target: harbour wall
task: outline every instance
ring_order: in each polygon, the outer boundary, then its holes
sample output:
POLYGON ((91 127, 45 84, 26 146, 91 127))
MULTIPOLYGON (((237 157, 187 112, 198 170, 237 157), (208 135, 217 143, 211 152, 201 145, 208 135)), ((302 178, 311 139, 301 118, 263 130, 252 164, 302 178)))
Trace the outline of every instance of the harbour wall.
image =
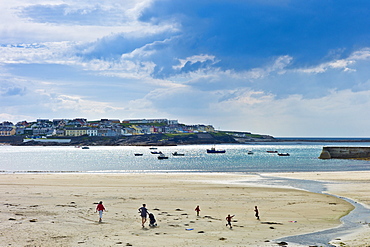
POLYGON ((70 143, 71 141, 71 139, 56 139, 40 138, 34 139, 30 138, 26 138, 22 140, 24 141, 22 142, 27 142, 31 141, 47 143, 47 142, 51 143, 49 142, 60 143, 70 143))
POLYGON ((370 159, 370 147, 323 147, 323 149, 319 157, 321 159, 329 159, 333 158, 340 159, 370 159))

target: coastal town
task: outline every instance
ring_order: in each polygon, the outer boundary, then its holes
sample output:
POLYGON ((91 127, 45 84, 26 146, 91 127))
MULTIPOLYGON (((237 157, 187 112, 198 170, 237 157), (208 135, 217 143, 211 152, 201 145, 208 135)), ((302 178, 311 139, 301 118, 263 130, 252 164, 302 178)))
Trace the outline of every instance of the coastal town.
POLYGON ((47 136, 110 136, 133 135, 153 134, 164 133, 186 133, 209 132, 215 132, 213 125, 190 125, 180 124, 178 120, 158 119, 145 119, 125 120, 121 121, 117 119, 104 119, 93 121, 89 121, 83 118, 77 118, 75 119, 55 119, 51 120, 47 119, 38 119, 33 122, 22 121, 15 124, 7 121, 0 123, 0 136, 4 136, 21 135, 30 137, 47 136))
POLYGON ((74 119, 38 119, 32 122, 22 121, 15 124, 11 122, 7 121, 0 123, 0 140, 4 141, 9 140, 14 143, 35 141, 40 142, 45 142, 72 143, 83 142, 88 145, 91 142, 97 143, 99 140, 101 145, 127 145, 134 143, 138 145, 155 144, 172 145, 178 143, 186 144, 197 143, 232 143, 257 140, 271 140, 273 137, 266 135, 258 135, 248 132, 226 131, 217 130, 211 125, 198 124, 190 125, 181 123, 177 120, 161 119, 127 119, 123 120, 115 119, 104 119, 89 121, 84 118, 76 118, 74 119))

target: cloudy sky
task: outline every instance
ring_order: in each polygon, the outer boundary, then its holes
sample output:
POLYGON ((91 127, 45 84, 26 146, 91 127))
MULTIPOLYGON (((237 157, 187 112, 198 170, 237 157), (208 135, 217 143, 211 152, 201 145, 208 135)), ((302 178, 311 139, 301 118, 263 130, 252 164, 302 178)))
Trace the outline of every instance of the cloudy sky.
POLYGON ((211 124, 217 129, 247 131, 275 136, 326 137, 370 137, 370 0, 201 0, 77 0, 12 0, 0 2, 0 121, 34 121, 39 118, 86 118, 90 120, 105 118, 123 119, 152 118, 178 119, 182 124, 211 124))

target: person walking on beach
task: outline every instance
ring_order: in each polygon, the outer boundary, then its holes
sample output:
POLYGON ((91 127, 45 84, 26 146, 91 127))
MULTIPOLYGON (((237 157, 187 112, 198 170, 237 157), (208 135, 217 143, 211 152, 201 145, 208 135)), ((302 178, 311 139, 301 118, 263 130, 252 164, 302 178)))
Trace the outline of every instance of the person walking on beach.
POLYGON ((199 216, 199 212, 201 211, 199 205, 195 208, 196 213, 197 211, 197 216, 199 216))
POLYGON ((231 230, 232 228, 231 222, 232 218, 236 215, 229 216, 231 215, 229 213, 228 216, 226 218, 227 222, 226 226, 228 226, 229 224, 231 230))
POLYGON ((141 214, 142 222, 142 227, 144 227, 144 225, 147 219, 148 211, 146 207, 146 204, 143 204, 141 208, 138 209, 140 214, 141 214))
POLYGON ((255 212, 255 217, 258 219, 256 220, 260 220, 259 215, 259 211, 256 205, 254 210, 255 212))
POLYGON ((104 206, 103 207, 103 203, 104 202, 100 201, 97 206, 96 208, 96 212, 99 212, 99 223, 102 222, 102 218, 103 212, 104 211, 106 210, 104 206))

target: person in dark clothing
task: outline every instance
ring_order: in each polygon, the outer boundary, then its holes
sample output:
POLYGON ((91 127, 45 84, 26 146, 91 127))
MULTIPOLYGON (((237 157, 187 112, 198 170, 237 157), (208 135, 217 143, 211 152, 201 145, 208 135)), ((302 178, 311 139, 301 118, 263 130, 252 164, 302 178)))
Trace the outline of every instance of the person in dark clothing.
POLYGON ((254 210, 255 212, 255 216, 257 219, 257 220, 261 219, 259 217, 259 211, 256 205, 254 210))
POLYGON ((199 212, 201 211, 199 205, 195 208, 196 213, 197 211, 197 216, 199 216, 199 212))
POLYGON ((228 226, 229 224, 231 230, 232 227, 231 222, 232 218, 236 215, 229 216, 231 215, 229 213, 228 216, 226 218, 227 222, 226 226, 228 226))
POLYGON ((144 225, 147 219, 148 212, 146 208, 146 204, 142 204, 144 205, 142 207, 138 209, 142 219, 142 227, 144 227, 144 225))

